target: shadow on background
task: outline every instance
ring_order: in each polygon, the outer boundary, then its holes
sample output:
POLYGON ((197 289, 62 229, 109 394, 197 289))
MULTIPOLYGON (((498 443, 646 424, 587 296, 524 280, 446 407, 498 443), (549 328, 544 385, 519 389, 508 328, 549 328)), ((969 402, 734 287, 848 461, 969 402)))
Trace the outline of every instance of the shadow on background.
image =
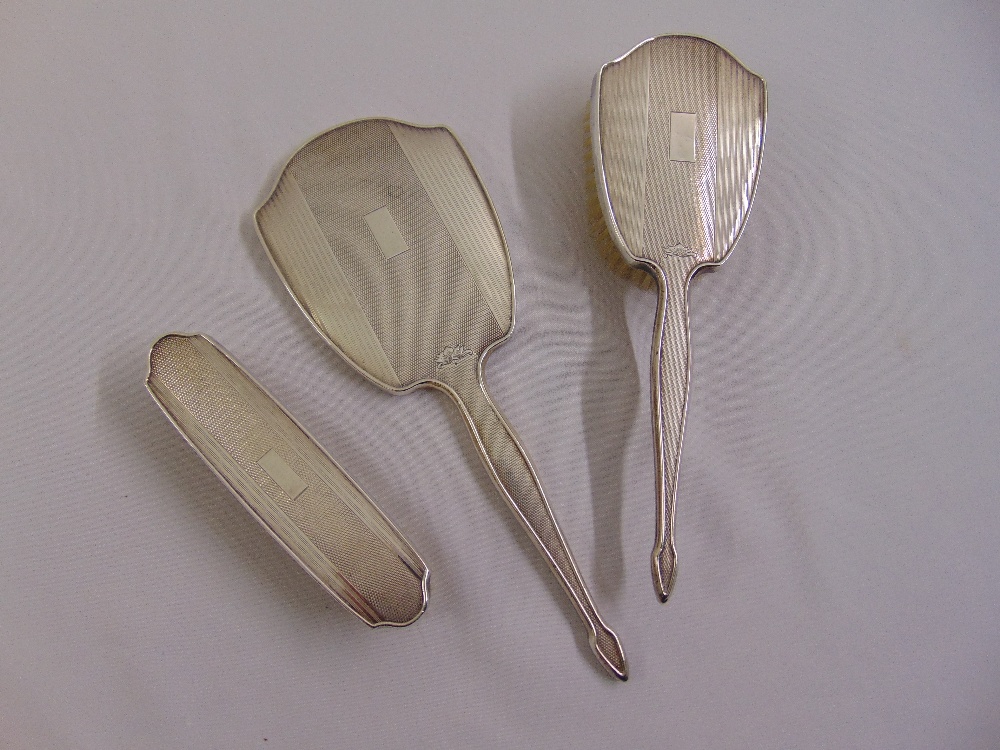
MULTIPOLYGON (((593 216, 589 196, 593 182, 588 141, 589 87, 575 78, 529 94, 515 103, 512 127, 512 148, 526 241, 534 250, 540 283, 546 293, 544 304, 558 306, 565 300, 581 299, 580 286, 587 291, 590 329, 578 331, 582 346, 589 346, 583 358, 582 393, 582 420, 592 498, 596 568, 591 578, 600 599, 617 598, 623 589, 624 577, 622 526, 623 471, 627 437, 633 429, 641 398, 638 371, 625 317, 625 292, 630 282, 612 271, 613 246, 609 255, 593 228, 601 223, 600 215, 593 216)), ((586 323, 587 316, 575 311, 564 311, 565 318, 586 323)))

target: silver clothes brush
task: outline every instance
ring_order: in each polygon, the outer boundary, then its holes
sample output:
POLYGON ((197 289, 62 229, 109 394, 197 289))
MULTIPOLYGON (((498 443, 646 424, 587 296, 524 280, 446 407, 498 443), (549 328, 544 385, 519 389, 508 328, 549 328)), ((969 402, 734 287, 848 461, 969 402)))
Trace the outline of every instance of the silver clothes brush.
POLYGON ((202 334, 169 334, 159 339, 150 350, 147 389, 176 428, 248 510, 282 546, 322 586, 368 625, 407 625, 419 617, 427 604, 428 567, 373 502, 312 438, 226 351, 202 334))

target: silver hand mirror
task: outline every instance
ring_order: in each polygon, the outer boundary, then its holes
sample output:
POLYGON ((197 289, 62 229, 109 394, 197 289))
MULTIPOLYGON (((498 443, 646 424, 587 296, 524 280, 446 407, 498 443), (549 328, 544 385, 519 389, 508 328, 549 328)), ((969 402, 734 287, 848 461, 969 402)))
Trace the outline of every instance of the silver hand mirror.
POLYGON ((601 620, 553 516, 527 455, 484 389, 483 364, 488 351, 509 337, 514 321, 514 288, 509 256, 495 210, 471 162, 451 131, 444 127, 421 127, 386 119, 367 119, 344 124, 311 140, 290 159, 270 197, 255 214, 258 231, 274 265, 295 300, 323 338, 363 375, 387 391, 403 393, 425 385, 444 390, 458 405, 493 481, 546 559, 588 628, 591 647, 605 668, 623 680, 628 670, 617 637, 601 620))
POLYGON ((687 290, 690 278, 698 267, 722 263, 732 250, 744 226, 755 191, 765 132, 766 98, 765 81, 748 70, 723 48, 705 39, 688 36, 661 36, 643 42, 624 56, 604 66, 595 78, 591 104, 591 136, 599 201, 612 238, 627 262, 652 274, 658 285, 659 301, 651 358, 652 410, 657 471, 657 516, 652 568, 655 586, 662 602, 668 598, 676 572, 674 529, 676 487, 687 402, 690 365, 687 290))

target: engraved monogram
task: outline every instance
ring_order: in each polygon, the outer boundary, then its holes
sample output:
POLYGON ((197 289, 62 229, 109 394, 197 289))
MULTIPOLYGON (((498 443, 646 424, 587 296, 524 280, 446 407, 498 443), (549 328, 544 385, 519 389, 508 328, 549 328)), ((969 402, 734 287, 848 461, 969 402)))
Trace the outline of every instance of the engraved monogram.
POLYGON ((694 251, 687 248, 682 245, 678 244, 663 250, 664 254, 677 257, 697 257, 698 254, 694 251))
POLYGON ((448 347, 438 354, 435 360, 439 369, 456 364, 467 357, 475 357, 475 352, 467 349, 459 345, 448 347))

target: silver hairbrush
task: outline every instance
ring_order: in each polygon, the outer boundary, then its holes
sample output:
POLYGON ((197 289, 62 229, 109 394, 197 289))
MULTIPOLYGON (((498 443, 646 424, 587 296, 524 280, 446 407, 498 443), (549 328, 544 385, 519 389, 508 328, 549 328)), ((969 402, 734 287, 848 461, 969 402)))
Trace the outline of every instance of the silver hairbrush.
POLYGON ((591 138, 598 196, 609 233, 626 262, 653 275, 659 294, 651 362, 652 412, 657 474, 656 540, 652 556, 653 581, 662 602, 668 598, 677 570, 674 537, 675 498, 689 383, 689 341, 687 289, 690 278, 699 267, 723 263, 740 236, 754 196, 765 134, 766 98, 765 83, 716 43, 693 36, 660 36, 643 42, 624 56, 605 65, 595 78, 591 102, 591 138))

